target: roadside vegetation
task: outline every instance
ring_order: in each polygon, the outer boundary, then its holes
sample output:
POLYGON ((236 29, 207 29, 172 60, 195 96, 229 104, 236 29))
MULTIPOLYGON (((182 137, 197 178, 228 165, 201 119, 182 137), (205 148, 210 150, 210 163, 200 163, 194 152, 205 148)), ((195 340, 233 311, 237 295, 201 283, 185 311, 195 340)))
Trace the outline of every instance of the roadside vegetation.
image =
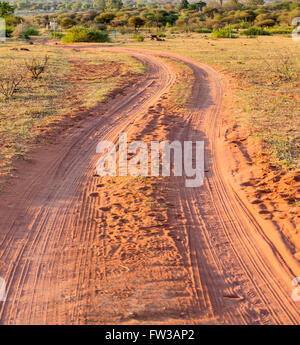
POLYGON ((33 143, 39 141, 47 142, 53 140, 47 134, 49 130, 65 118, 80 118, 80 109, 87 111, 90 107, 94 107, 98 102, 105 100, 115 88, 124 87, 131 78, 145 72, 144 68, 139 62, 125 54, 114 56, 114 54, 91 51, 69 50, 56 47, 35 46, 31 45, 24 48, 24 42, 0 44, 0 178, 12 174, 12 162, 17 156, 25 159, 33 143))
POLYGON ((235 101, 232 115, 238 125, 247 130, 252 138, 262 140, 275 161, 288 169, 300 169, 300 163, 300 108, 299 104, 300 100, 300 45, 289 37, 273 36, 261 36, 255 39, 250 39, 246 37, 235 39, 214 39, 205 34, 199 35, 194 33, 188 36, 184 34, 178 35, 170 41, 162 42, 155 42, 150 40, 140 43, 128 41, 126 45, 130 47, 136 47, 150 49, 164 50, 190 56, 202 62, 210 64, 232 79, 235 101))
MULTIPOLYGON (((299 137, 300 120, 299 107, 300 49, 299 42, 291 40, 291 33, 295 28, 292 24, 293 18, 300 16, 300 0, 278 1, 265 4, 263 0, 191 1, 150 2, 138 1, 100 0, 83 2, 61 1, 44 5, 28 0, 26 4, 0 2, 0 13, 7 21, 7 36, 18 39, 29 38, 36 42, 54 38, 65 43, 88 42, 97 42, 149 49, 167 50, 189 55, 203 62, 209 63, 233 77, 235 85, 236 108, 234 114, 237 123, 249 129, 250 135, 265 142, 274 160, 289 169, 300 168, 299 137), (39 11, 37 15, 24 16, 13 14, 21 10, 39 11), (54 34, 49 24, 54 21, 59 25, 54 34), (40 13, 49 9, 51 13, 40 13)), ((109 90, 119 83, 115 75, 98 84, 91 84, 87 88, 91 98, 87 103, 92 104, 109 90)), ((1 94, 2 99, 13 98, 9 103, 13 103, 21 96, 28 78, 14 81, 6 91, 7 95, 1 94), (18 97, 12 97, 17 91, 18 97)), ((59 76, 55 69, 49 68, 41 79, 30 81, 37 84, 47 80, 46 84, 54 94, 67 86, 58 81, 58 89, 53 88, 48 80, 50 71, 59 76)), ((67 62, 63 59, 59 67, 68 70, 67 62)), ((9 69, 3 70, 2 74, 9 73, 9 69)), ((51 58, 50 65, 56 60, 51 58)), ((46 103, 51 101, 49 96, 46 103)))
MULTIPOLYGON (((0 2, 0 16, 5 17, 7 22, 7 36, 12 37, 20 36, 20 31, 23 27, 22 35, 26 38, 37 35, 39 33, 50 34, 51 28, 50 24, 54 19, 58 24, 58 37, 67 34, 66 40, 70 42, 72 34, 69 33, 87 30, 89 34, 85 34, 81 39, 89 42, 93 40, 97 42, 108 42, 107 34, 115 31, 119 34, 134 33, 141 32, 148 35, 152 32, 167 36, 174 33, 186 32, 209 33, 213 32, 213 37, 235 37, 235 33, 231 34, 232 30, 239 34, 250 32, 250 36, 270 34, 290 34, 294 28, 292 24, 293 19, 300 16, 300 0, 289 0, 264 3, 264 0, 228 0, 190 1, 186 0, 162 2, 156 1, 149 2, 143 0, 136 2, 132 0, 87 0, 83 2, 70 1, 40 2, 29 0, 25 2, 16 2, 9 4, 5 2, 0 2), (12 14, 21 11, 32 11, 32 15, 26 16, 12 14), (43 14, 43 10, 48 12, 43 14), (73 28, 73 31, 67 31, 73 28)), ((75 41, 79 40, 77 35, 75 41)))

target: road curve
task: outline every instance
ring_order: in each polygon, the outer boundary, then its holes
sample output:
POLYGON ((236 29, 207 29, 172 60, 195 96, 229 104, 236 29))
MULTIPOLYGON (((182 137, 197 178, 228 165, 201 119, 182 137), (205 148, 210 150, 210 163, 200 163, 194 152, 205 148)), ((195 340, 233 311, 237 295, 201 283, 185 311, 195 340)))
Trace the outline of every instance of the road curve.
POLYGON ((199 315, 203 314, 209 322, 225 324, 300 324, 299 304, 292 301, 290 281, 300 272, 298 265, 285 258, 266 235, 260 223, 256 221, 250 208, 223 174, 221 142, 221 120, 226 84, 220 74, 207 66, 175 54, 128 49, 108 48, 117 52, 127 52, 139 59, 148 67, 147 77, 134 88, 107 105, 103 116, 91 118, 83 123, 81 127, 73 129, 55 145, 40 150, 33 158, 34 163, 8 191, 0 204, 0 276, 7 281, 7 301, 0 303, 0 324, 73 324, 84 323, 85 305, 82 301, 81 290, 87 279, 96 278, 89 261, 93 258, 86 256, 87 247, 92 245, 97 226, 91 221, 93 209, 91 202, 87 202, 87 196, 95 189, 93 177, 96 158, 95 149, 99 140, 114 140, 120 131, 129 131, 132 121, 142 115, 164 95, 168 93, 175 81, 175 74, 159 56, 164 56, 184 63, 194 71, 195 82, 185 118, 187 124, 173 135, 176 140, 204 140, 206 147, 206 167, 209 171, 206 177, 204 186, 197 188, 185 188, 184 179, 172 179, 171 183, 176 190, 176 206, 182 213, 185 221, 180 224, 176 223, 186 235, 186 249, 190 262, 192 282, 199 315), (64 290, 71 290, 75 293, 70 297, 79 303, 69 304, 64 297, 64 290))
MULTIPOLYGON (((93 177, 97 160, 96 145, 100 140, 114 140, 120 132, 129 130, 133 120, 140 116, 164 94, 168 92, 174 81, 174 75, 157 58, 140 54, 135 54, 147 67, 147 75, 137 86, 107 105, 103 115, 90 118, 79 128, 71 131, 57 144, 43 149, 33 157, 30 169, 22 171, 22 175, 16 183, 8 189, 1 201, 0 214, 0 275, 7 283, 7 302, 0 302, 0 323, 5 324, 19 324, 38 323, 57 324, 80 323, 80 309, 77 305, 76 310, 71 310, 63 296, 65 290, 74 291, 74 298, 80 301, 80 292, 85 283, 86 278, 95 275, 90 270, 85 253, 86 248, 93 243, 96 230, 95 224, 91 220, 92 205, 86 203, 89 193, 95 189, 93 177), (81 243, 76 246, 72 241, 75 237, 81 243), (63 286, 64 282, 69 282, 73 285, 63 286)), ((94 113, 104 110, 95 108, 94 113)))

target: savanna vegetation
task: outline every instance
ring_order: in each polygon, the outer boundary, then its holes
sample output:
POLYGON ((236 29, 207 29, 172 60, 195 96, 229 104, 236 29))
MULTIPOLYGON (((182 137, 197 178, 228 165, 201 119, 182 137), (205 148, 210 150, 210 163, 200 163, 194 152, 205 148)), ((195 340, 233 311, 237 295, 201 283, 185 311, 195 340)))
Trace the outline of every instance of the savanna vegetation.
MULTIPOLYGON (((111 31, 115 30, 123 34, 130 32, 136 34, 137 30, 145 34, 151 31, 166 35, 172 31, 181 32, 213 33, 213 37, 229 37, 234 38, 238 34, 253 36, 270 34, 290 34, 293 29, 292 20, 300 15, 300 0, 277 1, 264 3, 264 0, 226 0, 191 1, 186 0, 174 1, 146 1, 99 0, 79 2, 72 1, 40 2, 27 0, 23 2, 0 2, 0 16, 5 17, 7 22, 7 36, 17 35, 22 18, 24 22, 23 31, 26 32, 26 37, 33 35, 39 30, 50 30, 49 23, 55 19, 59 25, 59 29, 64 35, 68 29, 77 27, 76 31, 84 27, 92 30, 96 41, 99 41, 99 32, 95 35, 96 31, 111 31), (33 16, 25 16, 13 15, 14 10, 17 14, 21 9, 36 11, 33 16), (42 13, 44 9, 49 9, 48 13, 42 13)), ((91 35, 83 35, 87 42, 91 40, 91 35)))
POLYGON ((144 72, 144 68, 142 64, 125 54, 118 55, 106 53, 84 52, 62 49, 64 48, 33 45, 25 47, 24 41, 14 42, 0 43, 0 190, 1 188, 2 177, 13 174, 12 163, 16 157, 26 159, 27 153, 34 142, 48 142, 53 139, 47 134, 49 130, 65 119, 80 119, 82 108, 87 112, 99 102, 105 100, 114 89, 126 86, 130 79, 144 72))
MULTIPOLYGON (((299 141, 300 116, 299 111, 300 50, 299 43, 291 39, 291 33, 295 28, 292 24, 293 18, 300 17, 300 0, 279 1, 265 3, 261 0, 194 1, 183 0, 178 2, 170 1, 151 2, 141 1, 97 0, 82 2, 80 8, 77 2, 64 1, 46 4, 52 5, 52 13, 27 16, 22 16, 15 14, 20 8, 36 10, 38 2, 27 1, 25 6, 15 2, 0 2, 0 15, 7 20, 7 34, 12 39, 32 38, 41 39, 49 39, 54 37, 50 25, 54 20, 58 23, 55 38, 67 43, 74 42, 101 42, 134 47, 174 51, 188 55, 222 69, 225 73, 229 73, 236 81, 235 95, 237 99, 236 108, 233 114, 240 125, 250 128, 251 135, 262 140, 267 144, 273 159, 290 169, 299 168, 300 154, 299 141)), ((6 114, 4 118, 10 119, 6 108, 10 103, 15 110, 15 102, 21 102, 23 91, 29 80, 23 77, 11 82, 1 94, 2 114, 6 114)), ((11 56, 4 61, 1 54, 0 62, 13 66, 17 65, 16 70, 29 70, 27 64, 19 65, 19 58, 14 56, 12 63, 8 63, 11 56)), ((37 86, 44 78, 30 78, 30 82, 37 86)), ((6 81, 10 68, 2 70, 1 78, 6 81)), ((50 70, 47 65, 41 76, 47 77, 50 70)), ((53 92, 51 82, 47 82, 45 87, 53 92)), ((51 55, 47 64, 53 65, 54 61, 51 55)), ((45 54, 39 57, 41 64, 45 59, 45 54)), ((46 97, 44 105, 50 101, 53 97, 46 97)), ((56 81, 60 85, 54 94, 62 88, 61 81, 56 81)), ((27 93, 28 99, 34 94, 27 93)), ((62 65, 67 69, 65 61, 62 65)), ((58 72, 54 69, 52 75, 58 72)))

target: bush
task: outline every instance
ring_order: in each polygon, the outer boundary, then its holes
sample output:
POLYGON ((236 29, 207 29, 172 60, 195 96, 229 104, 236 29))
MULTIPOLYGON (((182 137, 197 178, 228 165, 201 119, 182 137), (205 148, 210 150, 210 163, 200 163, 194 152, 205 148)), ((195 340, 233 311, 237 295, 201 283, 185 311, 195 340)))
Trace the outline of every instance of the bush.
POLYGON ((132 29, 128 28, 122 28, 121 27, 120 32, 122 35, 129 34, 130 34, 134 31, 132 29))
POLYGON ((210 33, 213 31, 211 29, 207 28, 199 28, 195 30, 195 32, 200 33, 210 33))
POLYGON ((107 30, 107 26, 104 24, 95 24, 89 27, 93 28, 95 30, 105 31, 107 30))
POLYGON ((14 29, 12 26, 6 26, 6 37, 11 37, 13 33, 14 29))
POLYGON ((274 26, 275 22, 274 20, 270 19, 264 19, 266 20, 258 21, 256 23, 257 26, 266 27, 274 26))
POLYGON ((20 24, 16 26, 14 30, 12 35, 13 37, 18 39, 23 38, 28 39, 30 38, 29 35, 25 35, 25 32, 30 28, 26 27, 25 26, 25 25, 20 24))
POLYGON ((248 36, 252 37, 260 35, 270 35, 270 33, 266 31, 261 28, 256 27, 252 27, 240 33, 240 35, 248 36))
POLYGON ((31 27, 27 29, 24 32, 24 36, 27 37, 33 36, 37 36, 39 35, 39 31, 34 28, 31 27))
POLYGON ((90 28, 81 27, 77 26, 72 28, 68 30, 66 35, 61 39, 64 43, 85 42, 109 42, 110 40, 109 36, 107 32, 97 30, 90 28))
POLYGON ((65 36, 60 32, 57 32, 56 30, 55 34, 55 38, 54 35, 54 31, 51 31, 51 39, 61 39, 65 36))
POLYGON ((265 30, 271 34, 291 34, 294 28, 292 27, 275 26, 273 27, 268 28, 265 30))
POLYGON ((139 42, 143 42, 144 40, 144 36, 139 34, 134 34, 133 37, 133 39, 139 42))
POLYGON ((235 24, 231 25, 231 28, 234 29, 247 29, 251 27, 253 25, 249 22, 242 22, 235 24))
POLYGON ((76 21, 73 19, 69 17, 66 17, 62 18, 62 19, 60 23, 62 27, 66 29, 70 28, 75 25, 76 25, 76 21))
POLYGON ((0 97, 5 101, 13 97, 13 96, 19 89, 26 79, 26 71, 23 65, 16 62, 12 57, 7 64, 1 63, 0 68, 0 97))
POLYGON ((14 15, 10 15, 12 16, 6 16, 5 18, 6 26, 10 26, 15 27, 22 22, 22 18, 14 15))
POLYGON ((25 61, 25 65, 28 71, 30 72, 32 79, 38 79, 42 73, 44 73, 47 67, 49 58, 48 58, 47 54, 43 59, 34 57, 29 60, 25 61))
POLYGON ((136 31, 138 31, 140 27, 141 28, 144 24, 145 26, 145 20, 142 18, 138 16, 133 16, 129 18, 128 23, 132 26, 133 26, 136 31))
POLYGON ((212 38, 236 38, 236 35, 234 35, 236 32, 232 30, 227 27, 224 28, 215 30, 214 30, 211 35, 212 38))
POLYGON ((100 23, 106 24, 110 24, 110 23, 115 17, 115 13, 111 12, 106 12, 102 13, 98 16, 94 18, 95 22, 100 23))

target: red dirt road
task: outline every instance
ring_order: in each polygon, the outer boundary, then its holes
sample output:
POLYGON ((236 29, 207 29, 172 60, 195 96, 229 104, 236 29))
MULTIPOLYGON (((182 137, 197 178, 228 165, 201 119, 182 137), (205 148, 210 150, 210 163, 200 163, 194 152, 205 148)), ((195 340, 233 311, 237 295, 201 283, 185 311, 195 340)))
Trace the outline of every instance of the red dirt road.
MULTIPOLYGON (((292 300, 292 279, 300 274, 299 263, 288 250, 280 237, 274 224, 260 219, 234 182, 228 166, 233 158, 225 146, 222 116, 226 109, 227 82, 220 74, 209 67, 182 56, 167 53, 108 48, 117 52, 128 52, 143 62, 148 68, 145 78, 131 89, 98 109, 100 116, 90 117, 75 128, 70 129, 53 145, 42 148, 32 155, 31 161, 22 163, 20 178, 5 190, 0 201, 0 275, 7 283, 7 300, 0 303, 0 324, 61 324, 122 323, 152 324, 156 323, 262 324, 300 324, 300 304, 292 300), (204 140, 206 147, 206 177, 204 186, 197 188, 185 188, 184 178, 173 178, 170 183, 175 192, 170 201, 174 205, 169 211, 170 222, 185 239, 182 247, 187 259, 186 268, 191 289, 189 297, 193 303, 193 312, 184 314, 180 308, 180 297, 176 297, 178 314, 169 315, 164 308, 146 317, 136 317, 139 306, 133 305, 137 310, 124 318, 117 318, 113 312, 114 307, 109 300, 94 293, 90 281, 100 280, 96 272, 99 254, 91 250, 97 236, 97 224, 93 221, 95 201, 88 196, 96 189, 97 181, 93 178, 97 159, 96 146, 100 140, 114 141, 121 131, 131 132, 133 123, 141 118, 162 99, 167 96, 176 79, 176 74, 160 56, 164 56, 184 63, 194 71, 195 81, 184 120, 185 126, 177 128, 171 137, 178 140, 204 140), (182 216, 179 222, 175 215, 178 211, 182 216)), ((146 298, 149 286, 139 280, 137 275, 137 287, 140 296, 146 298)), ((155 301, 161 303, 162 296, 155 301)))

